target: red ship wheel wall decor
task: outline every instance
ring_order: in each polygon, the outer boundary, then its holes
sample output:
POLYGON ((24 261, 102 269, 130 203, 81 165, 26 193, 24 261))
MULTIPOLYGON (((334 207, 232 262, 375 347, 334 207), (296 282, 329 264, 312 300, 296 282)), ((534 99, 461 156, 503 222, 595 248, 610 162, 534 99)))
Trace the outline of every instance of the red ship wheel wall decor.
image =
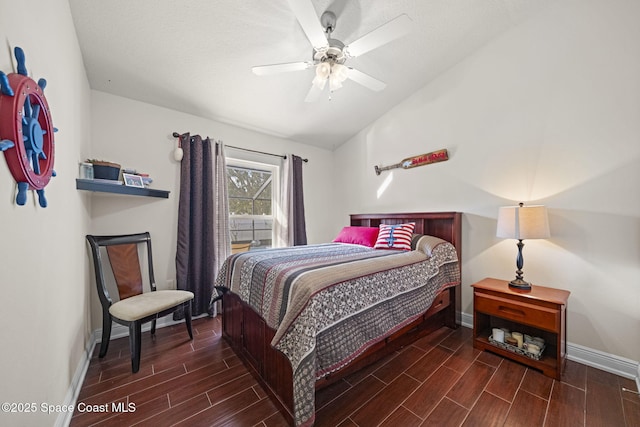
POLYGON ((15 47, 14 52, 17 62, 17 72, 6 75, 0 71, 0 151, 4 151, 4 156, 11 173, 17 183, 18 189, 16 204, 23 205, 27 202, 27 190, 37 190, 39 205, 44 208, 48 205, 43 190, 54 174, 54 133, 58 131, 53 125, 49 107, 43 91, 46 86, 46 80, 41 78, 37 83, 28 77, 23 49, 15 47))

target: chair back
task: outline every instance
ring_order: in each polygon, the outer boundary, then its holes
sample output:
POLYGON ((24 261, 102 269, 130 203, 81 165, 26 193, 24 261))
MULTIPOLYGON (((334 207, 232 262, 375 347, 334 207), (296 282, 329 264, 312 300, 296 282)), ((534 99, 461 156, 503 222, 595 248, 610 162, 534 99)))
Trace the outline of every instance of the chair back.
POLYGON ((115 280, 120 300, 143 293, 143 279, 140 267, 140 260, 138 252, 138 247, 141 243, 146 245, 150 287, 151 291, 155 291, 155 283, 152 258, 150 233, 141 233, 124 235, 104 236, 87 235, 86 237, 91 247, 98 295, 103 306, 109 307, 113 302, 109 292, 105 275, 105 265, 101 249, 104 248, 115 280))
POLYGON ((133 243, 128 244, 108 245, 106 249, 114 276, 121 301, 122 300, 132 296, 141 294, 143 292, 142 281, 142 276, 140 268, 140 263, 138 255, 138 245, 133 243))

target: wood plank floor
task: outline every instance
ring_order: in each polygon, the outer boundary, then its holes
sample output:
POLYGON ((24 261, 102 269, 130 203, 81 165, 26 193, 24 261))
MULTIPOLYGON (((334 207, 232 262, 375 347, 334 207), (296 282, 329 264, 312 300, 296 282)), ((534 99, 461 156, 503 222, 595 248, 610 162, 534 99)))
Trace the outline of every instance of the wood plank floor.
MULTIPOLYGON (((634 394, 622 391, 622 387, 637 390, 634 381, 570 361, 561 381, 556 381, 524 366, 487 352, 480 352, 472 347, 471 330, 442 328, 383 360, 318 393, 316 400, 316 426, 616 426, 640 427, 640 398, 634 394)), ((155 341, 146 332, 143 336, 141 369, 136 375, 131 373, 127 338, 113 340, 105 359, 99 359, 97 345, 78 399, 71 426, 168 426, 172 425, 207 426, 285 426, 286 422, 262 389, 221 337, 220 317, 194 320, 194 340, 190 342, 184 324, 157 329, 155 341)))

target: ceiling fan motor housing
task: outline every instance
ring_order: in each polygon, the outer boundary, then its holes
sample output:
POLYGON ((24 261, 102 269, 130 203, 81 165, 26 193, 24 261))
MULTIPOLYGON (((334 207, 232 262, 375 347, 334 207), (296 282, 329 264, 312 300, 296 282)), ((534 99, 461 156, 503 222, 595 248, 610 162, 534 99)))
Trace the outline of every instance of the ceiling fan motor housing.
POLYGON ((329 61, 333 63, 337 63, 342 64, 346 61, 346 56, 343 50, 345 45, 344 43, 336 39, 329 38, 327 41, 329 46, 316 50, 314 49, 313 55, 314 63, 317 64, 321 62, 329 61))
POLYGON ((320 48, 314 48, 313 53, 314 64, 317 64, 328 61, 334 63, 342 64, 347 60, 344 51, 345 44, 339 40, 331 38, 331 33, 335 30, 336 22, 336 15, 330 11, 325 11, 322 15, 320 21, 327 37, 327 42, 328 46, 320 48))

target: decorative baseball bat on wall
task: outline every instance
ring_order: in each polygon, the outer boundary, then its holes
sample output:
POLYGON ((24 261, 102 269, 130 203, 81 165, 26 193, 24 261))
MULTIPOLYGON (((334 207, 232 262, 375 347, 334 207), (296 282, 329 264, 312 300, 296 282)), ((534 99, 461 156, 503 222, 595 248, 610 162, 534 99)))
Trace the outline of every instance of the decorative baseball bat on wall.
POLYGON ((380 175, 382 171, 398 168, 402 168, 407 169, 411 168, 448 160, 448 155, 447 148, 411 157, 406 158, 399 162, 393 165, 381 167, 376 165, 375 168, 376 175, 380 175))

